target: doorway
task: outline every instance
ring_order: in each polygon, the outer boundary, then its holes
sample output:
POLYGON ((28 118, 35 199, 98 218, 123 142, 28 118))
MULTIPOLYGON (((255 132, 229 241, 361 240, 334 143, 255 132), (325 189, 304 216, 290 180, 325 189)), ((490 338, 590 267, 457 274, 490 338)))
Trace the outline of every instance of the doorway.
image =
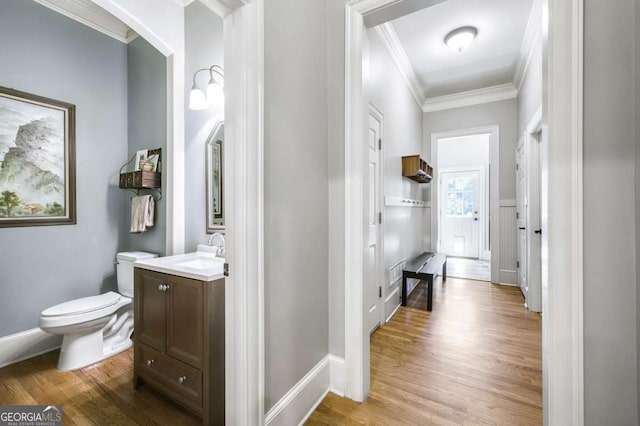
MULTIPOLYGON (((542 23, 544 65, 543 80, 543 126, 541 150, 542 170, 541 224, 544 231, 551 224, 557 233, 548 238, 546 233, 542 233, 542 274, 543 302, 555 315, 543 317, 543 370, 545 423, 570 424, 572 419, 580 419, 584 400, 582 329, 582 280, 581 269, 583 258, 581 247, 582 237, 582 96, 583 56, 582 51, 583 29, 583 0, 575 0, 566 5, 543 1, 544 14, 549 18, 542 23), (550 276, 566 285, 548 286, 550 276), (574 81, 578 84, 567 85, 565 81, 574 81), (553 186, 545 186, 549 182, 559 182, 553 186), (563 259, 572 264, 569 269, 563 259)), ((346 4, 345 59, 345 201, 345 334, 346 396, 362 402, 368 393, 368 346, 363 339, 362 300, 363 277, 362 273, 363 221, 362 195, 364 170, 362 146, 363 119, 362 84, 363 31, 367 20, 386 13, 389 7, 397 3, 393 0, 374 2, 355 0, 346 4)), ((492 235, 492 251, 497 251, 499 242, 493 238, 494 226, 489 230, 492 235)), ((491 212, 495 208, 491 189, 491 212)), ((497 273, 495 261, 492 266, 492 275, 497 273)))
POLYGON ((541 240, 542 236, 541 217, 541 165, 540 156, 542 136, 541 123, 541 111, 538 111, 530 122, 516 151, 516 172, 517 218, 518 284, 525 299, 525 306, 530 310, 536 312, 542 312, 541 257, 541 240))

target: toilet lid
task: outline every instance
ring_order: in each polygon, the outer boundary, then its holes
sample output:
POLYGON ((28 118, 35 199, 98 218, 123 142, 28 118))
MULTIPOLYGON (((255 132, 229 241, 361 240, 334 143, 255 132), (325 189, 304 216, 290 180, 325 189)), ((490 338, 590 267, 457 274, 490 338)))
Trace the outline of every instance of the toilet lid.
POLYGON ((120 294, 113 292, 109 292, 101 295, 81 298, 66 302, 48 308, 42 312, 42 316, 57 316, 81 314, 93 311, 107 307, 117 303, 120 299, 120 294))

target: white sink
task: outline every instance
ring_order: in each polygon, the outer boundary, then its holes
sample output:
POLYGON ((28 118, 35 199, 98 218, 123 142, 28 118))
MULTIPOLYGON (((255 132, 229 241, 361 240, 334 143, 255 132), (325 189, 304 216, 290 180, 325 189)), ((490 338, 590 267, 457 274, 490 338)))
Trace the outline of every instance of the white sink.
MULTIPOLYGON (((180 263, 176 264, 175 266, 198 269, 203 269, 215 267, 221 262, 215 260, 219 258, 210 258, 201 256, 195 259, 180 263)), ((225 259, 221 259, 223 263, 225 259)))
POLYGON ((134 263, 134 266, 149 270, 205 281, 213 281, 224 277, 223 273, 225 258, 217 257, 212 253, 200 250, 192 253, 141 260, 134 263))

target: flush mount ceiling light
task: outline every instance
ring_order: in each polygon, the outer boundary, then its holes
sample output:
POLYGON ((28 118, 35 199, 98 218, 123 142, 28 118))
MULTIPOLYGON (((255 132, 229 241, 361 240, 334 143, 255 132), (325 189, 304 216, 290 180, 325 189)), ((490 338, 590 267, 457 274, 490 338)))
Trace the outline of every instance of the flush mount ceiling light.
POLYGON ((475 38, 477 34, 477 28, 469 26, 458 28, 453 30, 446 35, 444 39, 445 44, 455 52, 460 52, 470 45, 475 38))
POLYGON ((189 104, 189 109, 194 110, 203 110, 208 108, 211 106, 222 106, 224 103, 224 70, 219 66, 213 65, 209 68, 203 68, 196 71, 193 76, 193 85, 190 93, 189 104), (203 71, 209 71, 210 77, 207 88, 206 94, 196 85, 196 75, 203 71))

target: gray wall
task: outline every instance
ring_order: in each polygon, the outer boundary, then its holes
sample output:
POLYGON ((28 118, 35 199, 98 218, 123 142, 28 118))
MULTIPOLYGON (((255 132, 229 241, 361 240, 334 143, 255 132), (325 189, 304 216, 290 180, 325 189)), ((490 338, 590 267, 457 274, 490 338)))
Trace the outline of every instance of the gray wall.
POLYGON ((537 111, 541 107, 542 101, 542 37, 539 37, 534 48, 531 60, 527 69, 527 72, 523 80, 518 96, 518 126, 517 135, 519 141, 522 138, 527 126, 537 111))
POLYGON ((634 165, 636 105, 634 97, 634 1, 624 0, 603 3, 597 0, 585 0, 584 75, 584 303, 585 425, 632 425, 638 423, 637 344, 637 322, 636 215, 634 196, 638 183, 635 179, 634 165))
POLYGON ((127 157, 127 50, 125 45, 31 1, 5 0, 0 5, 0 85, 76 104, 77 225, 12 228, 0 228, 0 337, 37 327, 40 312, 48 306, 79 297, 93 295, 116 288, 114 261, 115 254, 125 246, 128 217, 122 213, 127 209, 126 198, 118 187, 118 170, 127 157))
POLYGON ((344 217, 345 201, 344 172, 345 163, 344 154, 345 150, 344 139, 344 77, 345 70, 344 61, 344 8, 345 0, 327 0, 327 39, 328 43, 327 54, 328 86, 327 90, 328 104, 328 137, 329 207, 329 346, 330 353, 343 358, 345 354, 344 320, 345 316, 345 281, 344 277, 345 269, 345 234, 344 217))
MULTIPOLYGON (((143 38, 139 37, 127 45, 128 73, 128 154, 122 163, 129 159, 137 150, 162 148, 162 165, 163 171, 162 187, 166 189, 167 139, 167 102, 166 89, 167 85, 166 58, 143 38)), ((138 234, 129 234, 127 250, 136 250, 157 253, 163 256, 166 252, 166 198, 164 197, 155 204, 155 225, 146 232, 138 234)), ((133 194, 127 191, 122 191, 126 196, 126 205, 120 214, 124 217, 126 223, 130 224, 130 199, 133 194)), ((147 193, 157 195, 156 192, 143 190, 140 194, 147 193)))
MULTIPOLYGON (((368 96, 371 104, 383 114, 384 167, 384 195, 414 199, 424 199, 425 188, 431 184, 419 184, 402 176, 402 156, 411 155, 422 155, 422 110, 415 100, 375 30, 371 29, 367 31, 369 46, 369 80, 367 86, 368 96)), ((389 268, 422 252, 424 227, 426 209, 401 207, 384 207, 384 269, 385 273, 384 288, 387 297, 400 286, 400 280, 390 287, 389 268)), ((399 297, 390 299, 385 306, 385 318, 389 316, 399 304, 399 297)))
POLYGON ((635 57, 635 133, 635 186, 635 255, 636 277, 636 354, 637 398, 636 406, 639 411, 638 416, 640 420, 640 315, 640 275, 639 269, 640 263, 640 213, 640 178, 640 25, 640 7, 635 7, 635 23, 634 27, 635 35, 635 49, 634 53, 635 57))
MULTIPOLYGON (((198 69, 207 68, 214 64, 224 67, 223 20, 200 2, 194 2, 185 8, 185 164, 185 252, 190 252, 196 249, 197 244, 206 242, 206 205, 205 182, 205 143, 217 120, 224 112, 213 107, 207 110, 195 111, 188 109, 189 95, 193 82, 193 74, 198 69)), ((197 77, 197 83, 200 88, 205 90, 209 79, 209 72, 200 72, 197 77)))
POLYGON ((499 199, 515 199, 515 158, 517 135, 517 117, 518 109, 517 98, 507 100, 465 107, 425 113, 423 125, 424 135, 424 154, 431 161, 431 134, 440 132, 494 125, 499 125, 500 141, 499 154, 500 160, 499 199))
POLYGON ((265 87, 265 337, 266 364, 265 391, 265 410, 269 409, 328 353, 328 181, 327 36, 325 0, 269 0, 265 5, 265 55, 264 59, 265 87))

